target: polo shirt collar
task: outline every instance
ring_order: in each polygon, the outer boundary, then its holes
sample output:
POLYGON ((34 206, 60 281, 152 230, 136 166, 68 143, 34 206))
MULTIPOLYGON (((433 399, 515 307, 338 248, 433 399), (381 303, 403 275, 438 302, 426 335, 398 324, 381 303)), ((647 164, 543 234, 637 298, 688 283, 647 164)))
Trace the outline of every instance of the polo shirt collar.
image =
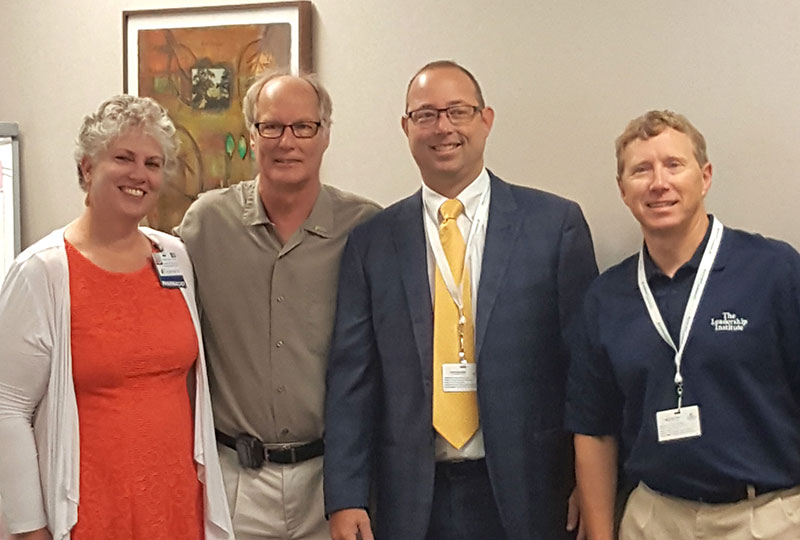
MULTIPOLYGON (((333 203, 330 194, 323 184, 310 214, 303 224, 301 228, 310 233, 325 238, 331 238, 334 225, 333 203)), ((259 179, 254 182, 248 183, 243 189, 244 201, 242 213, 242 221, 247 226, 263 225, 272 223, 260 198, 258 191, 259 179)))
MULTIPOLYGON (((672 279, 674 279, 689 272, 692 276, 697 272, 710 236, 714 220, 714 216, 708 213, 709 222, 703 239, 691 258, 678 269, 672 279)), ((645 275, 648 283, 652 283, 653 279, 666 280, 670 280, 654 262, 649 254, 646 244, 644 242, 644 261, 645 275)), ((715 270, 720 269, 722 265, 720 256, 719 252, 712 268, 715 270)))

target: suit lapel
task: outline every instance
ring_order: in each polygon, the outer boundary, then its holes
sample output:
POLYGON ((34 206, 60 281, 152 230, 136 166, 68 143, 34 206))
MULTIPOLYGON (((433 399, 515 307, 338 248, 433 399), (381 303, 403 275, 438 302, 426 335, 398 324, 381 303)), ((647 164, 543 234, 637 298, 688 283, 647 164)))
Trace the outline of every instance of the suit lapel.
POLYGON ((480 357, 481 349, 491 313, 511 258, 512 249, 521 225, 517 210, 517 206, 509 185, 498 178, 490 172, 491 190, 491 197, 478 294, 476 329, 476 358, 480 357))
POLYGON ((401 203, 392 235, 398 257, 398 263, 410 313, 416 347, 421 365, 424 380, 430 380, 432 376, 432 348, 433 314, 427 266, 427 252, 424 229, 421 190, 401 203))

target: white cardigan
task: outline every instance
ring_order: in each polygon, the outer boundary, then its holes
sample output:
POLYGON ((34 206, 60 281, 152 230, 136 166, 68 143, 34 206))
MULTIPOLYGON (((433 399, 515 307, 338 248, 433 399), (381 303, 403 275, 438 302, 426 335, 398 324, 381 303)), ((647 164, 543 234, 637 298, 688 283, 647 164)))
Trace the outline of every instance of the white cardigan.
MULTIPOLYGON (((19 255, 12 265, 0 291, 0 492, 9 530, 13 532, 31 531, 48 525, 54 540, 70 539, 70 529, 77 523, 79 497, 79 449, 78 414, 72 376, 70 302, 68 265, 64 242, 64 228, 54 231, 19 255)), ((234 538, 217 452, 198 312, 196 307, 193 270, 186 250, 179 239, 149 228, 140 228, 160 248, 177 253, 187 287, 181 290, 190 312, 198 340, 199 354, 195 366, 196 377, 194 407, 194 455, 198 476, 204 487, 205 540, 225 540, 234 538)))

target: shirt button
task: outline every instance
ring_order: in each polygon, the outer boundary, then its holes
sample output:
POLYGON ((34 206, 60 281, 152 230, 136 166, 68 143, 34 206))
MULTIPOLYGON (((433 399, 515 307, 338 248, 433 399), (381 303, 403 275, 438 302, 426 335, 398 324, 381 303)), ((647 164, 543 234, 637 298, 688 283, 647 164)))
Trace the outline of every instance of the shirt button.
POLYGON ((283 295, 279 295, 276 300, 278 301, 276 302, 282 302, 284 300, 284 296, 283 295))
POLYGON ((281 348, 283 346, 284 342, 283 340, 278 340, 276 343, 276 347, 279 348, 281 348))
POLYGON ((281 385, 276 388, 277 393, 283 393, 285 390, 285 386, 283 385, 281 385))
POLYGON ((289 431, 289 429, 287 428, 282 428, 280 432, 281 435, 284 436, 288 435, 289 431))

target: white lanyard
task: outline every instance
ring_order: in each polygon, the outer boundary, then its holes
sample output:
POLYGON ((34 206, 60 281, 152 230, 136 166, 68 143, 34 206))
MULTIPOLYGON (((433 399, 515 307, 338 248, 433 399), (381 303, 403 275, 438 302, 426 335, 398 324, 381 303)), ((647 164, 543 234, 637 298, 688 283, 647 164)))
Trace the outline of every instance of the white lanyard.
POLYGON ((651 319, 660 336, 675 352, 674 360, 676 371, 674 380, 678 399, 678 409, 682 408, 683 378, 681 374, 681 367, 682 357, 691 327, 694 319, 713 264, 719 248, 723 231, 723 226, 719 220, 714 218, 712 230, 698 269, 683 316, 679 337, 680 341, 679 347, 676 347, 664 322, 646 279, 644 267, 644 246, 640 249, 638 261, 638 286, 651 319))
MULTIPOLYGON (((428 240, 432 250, 436 264, 442 276, 445 285, 451 297, 458 308, 460 316, 463 315, 463 290, 457 286, 445 254, 441 244, 438 221, 432 216, 438 216, 438 209, 429 209, 425 212, 426 216, 425 222, 428 240)), ((472 222, 466 243, 463 272, 467 272, 476 246, 476 238, 484 232, 488 206, 490 197, 490 190, 488 186, 482 195, 472 222)))

